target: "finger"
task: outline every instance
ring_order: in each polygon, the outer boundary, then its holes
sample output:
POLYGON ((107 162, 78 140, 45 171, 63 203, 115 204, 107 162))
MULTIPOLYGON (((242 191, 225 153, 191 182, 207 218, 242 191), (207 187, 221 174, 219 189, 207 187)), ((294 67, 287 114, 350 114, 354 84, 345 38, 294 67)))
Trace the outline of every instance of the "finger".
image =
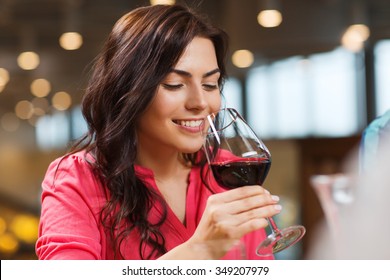
POLYGON ((229 238, 235 238, 241 236, 251 232, 262 228, 266 228, 269 224, 267 219, 281 212, 282 207, 279 205, 271 205, 269 206, 263 207, 259 209, 255 209, 245 212, 239 214, 231 217, 231 219, 225 222, 223 227, 229 232, 229 238))
POLYGON ((228 213, 222 209, 218 209, 213 216, 213 223, 215 226, 216 232, 220 232, 229 235, 231 239, 236 237, 235 232, 238 233, 242 232, 242 230, 246 231, 248 227, 252 229, 258 227, 266 227, 267 225, 266 219, 280 213, 282 209, 281 205, 275 204, 274 205, 270 205, 252 209, 235 214, 228 213), (244 226, 244 230, 239 228, 244 226))
POLYGON ((276 215, 280 213, 282 209, 282 206, 278 204, 274 204, 276 205, 269 205, 264 207, 253 209, 248 211, 242 212, 234 216, 234 219, 237 226, 238 226, 252 220, 269 218, 276 215))
POLYGON ((222 200, 220 201, 225 203, 241 199, 248 197, 264 194, 269 194, 269 192, 264 188, 258 185, 253 185, 251 186, 247 186, 241 187, 227 191, 218 194, 218 198, 222 200))
POLYGON ((266 218, 262 218, 258 217, 258 218, 251 219, 238 222, 237 218, 235 223, 233 219, 222 221, 213 225, 212 229, 208 229, 214 232, 213 236, 218 236, 218 238, 227 239, 238 239, 247 234, 251 232, 268 226, 268 222, 266 218))
POLYGON ((237 226, 237 229, 244 235, 257 230, 264 228, 268 226, 268 222, 267 219, 263 218, 259 218, 255 219, 249 220, 237 226))
POLYGON ((225 214, 225 216, 220 216, 219 222, 225 225, 233 227, 237 227, 249 222, 253 220, 264 219, 268 218, 280 213, 282 209, 282 206, 277 204, 273 204, 275 205, 270 205, 258 208, 256 208, 236 214, 225 214))
POLYGON ((238 200, 233 201, 224 205, 228 208, 227 209, 228 213, 232 214, 236 214, 250 210, 263 207, 269 205, 273 205, 279 202, 279 197, 274 195, 266 194, 261 194, 263 195, 259 195, 248 197, 238 200))

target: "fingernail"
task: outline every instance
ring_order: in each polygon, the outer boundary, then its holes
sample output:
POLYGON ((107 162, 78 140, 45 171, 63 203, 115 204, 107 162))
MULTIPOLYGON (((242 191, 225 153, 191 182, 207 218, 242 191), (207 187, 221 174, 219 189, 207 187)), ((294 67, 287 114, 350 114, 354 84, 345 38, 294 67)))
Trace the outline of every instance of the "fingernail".
POLYGON ((273 201, 277 201, 276 202, 280 200, 279 196, 273 195, 271 197, 273 201))
POLYGON ((274 209, 279 211, 282 210, 282 206, 280 205, 274 205, 274 209))

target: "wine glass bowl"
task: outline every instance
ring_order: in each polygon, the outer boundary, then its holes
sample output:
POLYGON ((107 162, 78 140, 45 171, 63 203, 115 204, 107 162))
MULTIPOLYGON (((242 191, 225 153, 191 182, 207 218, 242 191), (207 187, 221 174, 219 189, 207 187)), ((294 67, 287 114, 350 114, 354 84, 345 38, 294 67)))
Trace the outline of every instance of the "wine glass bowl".
POLYGON ((261 142, 253 131, 246 123, 239 113, 235 110, 231 108, 221 109, 217 114, 212 114, 207 117, 208 130, 206 133, 205 146, 205 153, 216 180, 221 186, 228 189, 235 188, 247 185, 262 185, 267 175, 271 165, 271 156, 266 146, 261 142))
MULTIPOLYGON (((207 116, 204 127, 203 133, 205 138, 204 147, 205 154, 214 178, 219 185, 225 189, 229 189, 252 185, 263 185, 271 166, 271 154, 266 146, 244 119, 234 108, 224 108, 218 112, 207 116)), ((272 218, 268 218, 268 222, 272 233, 256 248, 256 254, 260 256, 271 255, 289 247, 299 241, 305 233, 305 228, 299 225, 290 227, 283 229, 279 229, 272 218)))

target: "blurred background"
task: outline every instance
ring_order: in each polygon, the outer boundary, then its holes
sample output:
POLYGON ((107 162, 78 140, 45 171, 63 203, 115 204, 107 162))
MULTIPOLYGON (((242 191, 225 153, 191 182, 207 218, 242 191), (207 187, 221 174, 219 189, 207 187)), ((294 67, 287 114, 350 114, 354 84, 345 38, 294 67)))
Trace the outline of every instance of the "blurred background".
MULTIPOLYGON (((212 21, 227 31, 230 36, 228 67, 229 78, 224 89, 226 105, 237 108, 265 141, 273 156, 273 166, 264 185, 272 192, 281 196, 284 211, 275 218, 281 227, 299 223, 306 225, 307 233, 302 242, 276 256, 280 259, 305 259, 318 223, 323 219, 323 211, 309 180, 312 175, 342 172, 345 159, 357 154, 362 131, 370 122, 390 108, 390 1, 386 0, 190 0, 176 0, 208 14, 212 21)), ((0 259, 36 259, 34 249, 40 210, 40 185, 49 163, 67 150, 71 141, 82 135, 86 128, 79 107, 91 62, 99 52, 105 39, 118 18, 133 8, 162 1, 130 0, 0 0, 0 259)))

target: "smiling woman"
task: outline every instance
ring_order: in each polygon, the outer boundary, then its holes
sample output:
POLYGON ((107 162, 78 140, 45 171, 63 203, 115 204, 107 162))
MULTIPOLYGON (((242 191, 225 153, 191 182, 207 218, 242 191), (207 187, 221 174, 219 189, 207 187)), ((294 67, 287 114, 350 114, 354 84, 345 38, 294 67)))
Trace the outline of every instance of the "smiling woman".
MULTIPOLYGON (((207 115, 218 110, 221 103, 221 97, 218 82, 220 74, 213 44, 209 39, 199 37, 195 37, 189 44, 172 71, 163 80, 162 84, 158 87, 156 95, 154 99, 140 120, 137 131, 138 143, 138 158, 144 166, 150 167, 146 160, 148 157, 153 163, 159 156, 161 162, 167 163, 167 154, 178 153, 195 153, 202 147, 203 139, 200 133, 199 126, 207 115), (160 147, 160 142, 164 147, 160 147)), ((177 156, 173 156, 173 161, 177 161, 177 156)))
MULTIPOLYGON (((88 131, 68 154, 54 161, 49 167, 43 182, 42 209, 36 252, 40 259, 230 259, 236 256, 234 245, 241 241, 247 247, 253 247, 265 238, 265 231, 262 227, 266 218, 276 213, 272 196, 260 186, 248 186, 235 190, 225 191, 208 175, 206 161, 201 149, 204 141, 200 133, 204 118, 209 114, 218 110, 221 105, 221 92, 226 73, 224 61, 227 47, 227 36, 223 31, 209 24, 207 20, 185 7, 178 5, 157 5, 138 8, 126 14, 118 20, 107 40, 104 49, 94 64, 94 70, 82 102, 82 111, 88 125, 88 131)), ((251 249, 245 258, 259 259, 251 249)))

